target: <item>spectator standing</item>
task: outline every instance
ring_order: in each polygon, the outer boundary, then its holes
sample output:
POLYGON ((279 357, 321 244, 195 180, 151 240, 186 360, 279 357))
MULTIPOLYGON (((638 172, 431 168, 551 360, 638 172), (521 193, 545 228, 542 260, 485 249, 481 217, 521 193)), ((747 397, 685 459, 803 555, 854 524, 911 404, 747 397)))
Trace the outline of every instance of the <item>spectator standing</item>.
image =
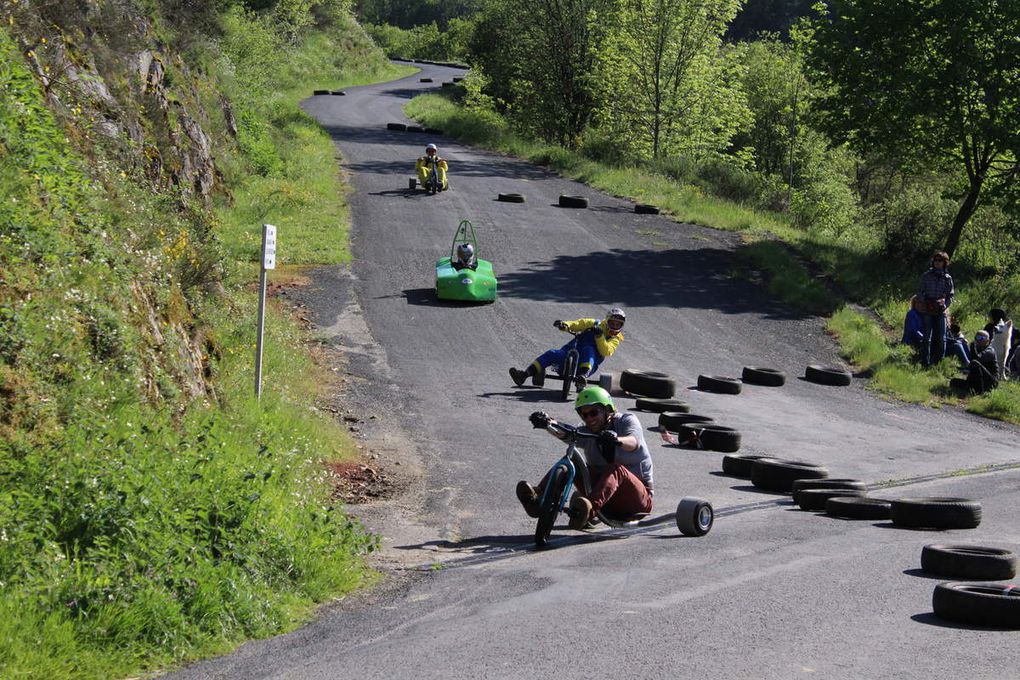
POLYGON ((921 349, 921 364, 926 367, 941 360, 945 354, 946 322, 946 312, 952 303, 955 292, 953 280, 948 271, 949 257, 947 253, 940 251, 934 253, 928 270, 922 274, 914 308, 921 314, 923 339, 921 349))

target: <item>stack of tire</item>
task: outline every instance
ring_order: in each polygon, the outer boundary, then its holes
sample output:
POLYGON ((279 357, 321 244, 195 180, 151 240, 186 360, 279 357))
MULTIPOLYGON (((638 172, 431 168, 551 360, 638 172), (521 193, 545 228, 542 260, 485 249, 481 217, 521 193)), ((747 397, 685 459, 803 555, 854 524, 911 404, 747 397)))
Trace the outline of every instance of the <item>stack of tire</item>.
POLYGON ((958 580, 941 583, 935 587, 932 598, 933 612, 941 618, 964 624, 995 628, 1020 629, 1020 586, 1002 580, 1015 578, 1017 571, 1017 555, 1009 550, 988 546, 957 544, 930 544, 923 547, 920 566, 925 573, 958 580))

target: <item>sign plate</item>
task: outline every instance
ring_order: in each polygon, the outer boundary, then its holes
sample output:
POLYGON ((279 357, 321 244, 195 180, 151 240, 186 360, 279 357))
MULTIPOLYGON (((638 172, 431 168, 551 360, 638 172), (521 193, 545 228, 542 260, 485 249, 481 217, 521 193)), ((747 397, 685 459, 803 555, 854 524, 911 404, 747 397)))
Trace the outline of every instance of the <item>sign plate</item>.
POLYGON ((276 247, 276 226, 264 223, 263 228, 263 252, 262 265, 263 269, 268 270, 275 269, 276 247))

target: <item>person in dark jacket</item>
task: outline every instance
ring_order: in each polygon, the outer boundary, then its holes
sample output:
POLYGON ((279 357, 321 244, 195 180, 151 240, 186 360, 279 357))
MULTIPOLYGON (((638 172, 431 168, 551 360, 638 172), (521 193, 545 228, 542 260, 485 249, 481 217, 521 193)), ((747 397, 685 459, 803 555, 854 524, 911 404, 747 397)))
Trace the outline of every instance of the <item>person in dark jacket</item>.
POLYGON ((997 371, 998 367, 996 353, 990 342, 990 337, 987 331, 982 330, 977 332, 974 342, 970 344, 969 354, 971 358, 966 379, 969 389, 976 393, 984 393, 996 387, 998 383, 997 371))
POLYGON ((915 305, 921 315, 923 339, 921 350, 921 364, 927 367, 941 360, 945 354, 946 320, 946 311, 952 303, 955 292, 953 280, 948 271, 949 257, 947 253, 940 251, 933 254, 930 267, 921 277, 915 305))

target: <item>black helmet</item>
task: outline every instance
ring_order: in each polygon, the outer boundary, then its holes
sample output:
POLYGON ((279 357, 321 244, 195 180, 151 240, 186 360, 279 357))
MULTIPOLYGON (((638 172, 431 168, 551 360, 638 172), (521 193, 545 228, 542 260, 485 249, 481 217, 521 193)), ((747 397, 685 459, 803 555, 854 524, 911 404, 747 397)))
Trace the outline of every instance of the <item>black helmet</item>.
POLYGON ((458 259, 461 263, 466 264, 470 263, 474 255, 474 247, 469 243, 463 243, 458 245, 456 250, 458 259))

